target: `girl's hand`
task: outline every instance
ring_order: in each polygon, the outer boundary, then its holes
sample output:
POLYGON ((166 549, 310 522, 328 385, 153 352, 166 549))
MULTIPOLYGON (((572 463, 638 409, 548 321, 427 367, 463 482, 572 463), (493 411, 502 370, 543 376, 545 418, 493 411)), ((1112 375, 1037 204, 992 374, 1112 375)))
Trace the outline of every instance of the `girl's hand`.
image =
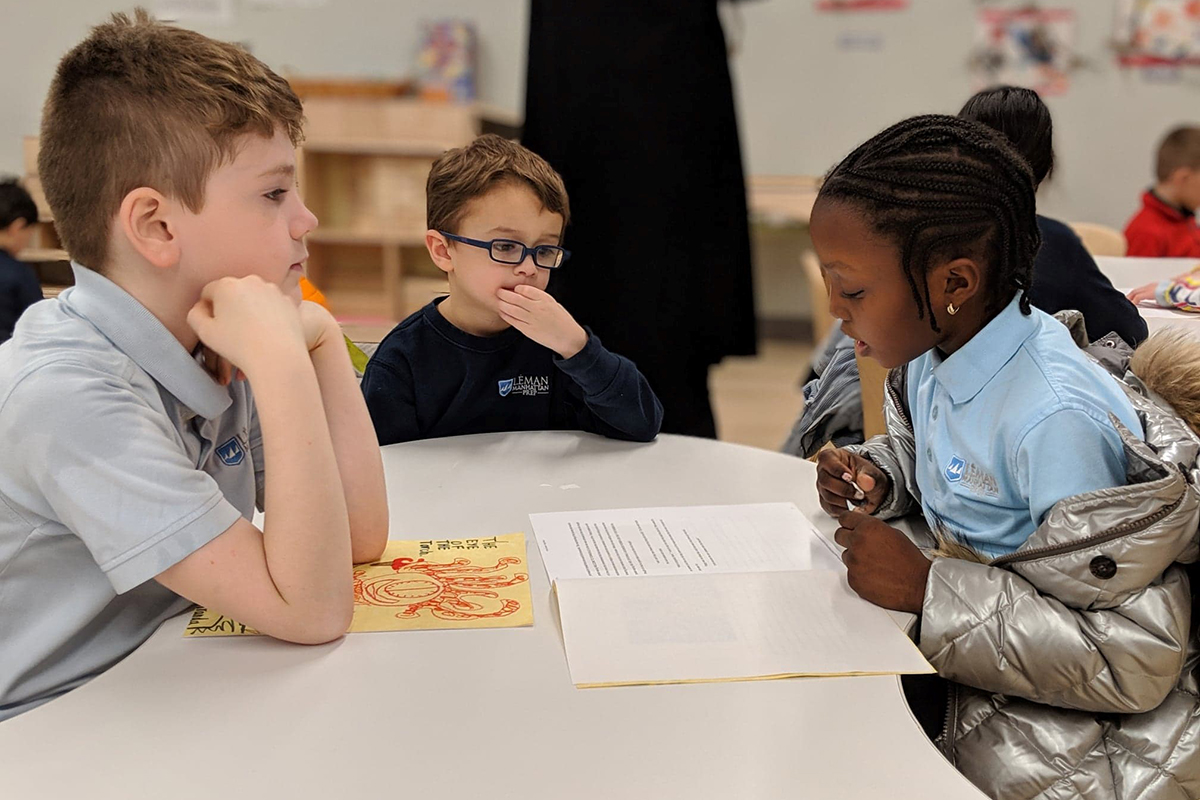
POLYGON ((866 600, 884 608, 920 615, 923 605, 926 584, 931 563, 903 532, 877 519, 857 511, 846 511, 839 518, 840 525, 835 534, 835 541, 846 548, 842 555, 850 588, 866 600))
POLYGON ((852 507, 869 514, 874 513, 885 501, 890 490, 891 482, 887 475, 867 459, 844 449, 821 450, 817 463, 817 486, 821 507, 831 516, 837 517, 852 507))

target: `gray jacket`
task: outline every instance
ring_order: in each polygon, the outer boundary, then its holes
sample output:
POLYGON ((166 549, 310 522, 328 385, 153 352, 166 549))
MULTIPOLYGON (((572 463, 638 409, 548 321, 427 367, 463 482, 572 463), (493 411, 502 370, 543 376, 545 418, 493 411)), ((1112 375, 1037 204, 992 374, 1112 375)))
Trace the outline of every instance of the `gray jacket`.
MULTIPOLYGON (((919 648, 951 686, 945 724, 937 743, 949 760, 985 793, 998 800, 1076 798, 1134 800, 1200 800, 1200 615, 1189 579, 1199 580, 1200 470, 1200 441, 1163 401, 1111 357, 1100 361, 1118 374, 1148 433, 1144 443, 1117 423, 1128 459, 1127 485, 1066 498, 1054 506, 1031 538, 1015 553, 984 563, 953 557, 934 558, 927 582, 919 635, 919 648)), ((905 370, 889 373, 885 405, 888 433, 853 449, 891 476, 893 489, 876 516, 888 518, 920 510, 915 478, 914 434, 905 404, 905 370)))

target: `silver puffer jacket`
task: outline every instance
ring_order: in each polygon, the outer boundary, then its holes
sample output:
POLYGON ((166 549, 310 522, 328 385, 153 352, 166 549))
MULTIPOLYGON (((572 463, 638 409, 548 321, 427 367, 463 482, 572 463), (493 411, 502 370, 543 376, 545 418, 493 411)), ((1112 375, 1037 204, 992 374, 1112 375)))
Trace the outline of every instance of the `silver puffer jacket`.
MULTIPOLYGON (((1117 424, 1128 458, 1127 485, 1068 498, 1055 505, 1029 540, 1015 553, 983 563, 957 558, 934 558, 927 584, 919 635, 919 648, 951 686, 945 722, 938 744, 949 760, 985 793, 998 800, 1055 799, 1200 800, 1200 615, 1189 578, 1198 582, 1200 441, 1169 407, 1110 355, 1099 361, 1119 375, 1147 433, 1145 443, 1117 424)), ((852 449, 868 458, 892 478, 892 492, 876 516, 887 518, 920 511, 913 430, 905 403, 904 368, 889 373, 885 405, 888 433, 852 449)), ((1077 319, 1068 323, 1079 340, 1077 319)))

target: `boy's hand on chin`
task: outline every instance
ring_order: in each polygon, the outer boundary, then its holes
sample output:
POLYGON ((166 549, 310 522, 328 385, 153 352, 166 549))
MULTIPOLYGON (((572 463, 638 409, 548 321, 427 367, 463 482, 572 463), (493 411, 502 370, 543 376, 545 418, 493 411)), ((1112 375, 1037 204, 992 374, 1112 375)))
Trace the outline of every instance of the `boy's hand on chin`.
POLYGON ((847 511, 839 516, 839 527, 835 534, 835 541, 846 548, 841 559, 846 564, 849 586, 863 598, 884 608, 916 614, 921 614, 925 593, 925 587, 931 563, 903 532, 875 518, 858 511, 847 511))
POLYGON ((500 317, 532 340, 552 350, 565 360, 579 353, 588 341, 587 333, 561 305, 549 293, 530 285, 520 285, 514 290, 500 289, 497 293, 500 317))
MULTIPOLYGON (((340 342, 340 327, 330 312, 319 304, 302 300, 298 289, 294 292, 284 289, 284 296, 297 307, 306 347, 310 353, 323 343, 333 340, 340 342)), ((221 355, 206 344, 202 344, 200 351, 205 370, 222 386, 228 386, 232 381, 244 380, 245 376, 229 359, 221 355)))
POLYGON ((244 375, 227 359, 221 356, 206 345, 201 345, 200 352, 204 369, 222 386, 226 386, 235 380, 244 380, 244 375))
MULTIPOLYGON (((188 313, 187 322, 208 351, 252 375, 257 367, 267 365, 285 355, 291 349, 305 346, 305 335, 295 306, 277 286, 254 276, 242 278, 222 278, 205 285, 199 300, 188 313)), ((217 372, 222 371, 217 363, 217 372)))

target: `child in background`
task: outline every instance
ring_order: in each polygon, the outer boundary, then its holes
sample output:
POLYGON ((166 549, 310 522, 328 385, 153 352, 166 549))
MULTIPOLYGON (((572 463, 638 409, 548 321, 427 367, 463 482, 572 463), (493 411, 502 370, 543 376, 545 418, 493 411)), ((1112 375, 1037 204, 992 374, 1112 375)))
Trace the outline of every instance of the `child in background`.
POLYGON ((380 455, 337 323, 321 306, 298 300, 307 233, 318 223, 295 192, 295 148, 301 139, 302 105, 286 82, 240 47, 154 21, 140 9, 132 19, 118 13, 63 57, 51 85, 42 120, 38 169, 63 242, 72 257, 75 284, 56 299, 30 308, 0 355, 0 621, 0 720, 47 702, 102 672, 134 650, 164 620, 197 602, 274 637, 302 643, 328 642, 345 632, 353 611, 352 562, 375 560, 386 544, 389 517, 380 455), (217 381, 199 363, 203 348, 220 357, 217 381), (251 522, 256 505, 266 513, 262 531, 251 522), (247 380, 229 380, 233 363, 247 380))
MULTIPOLYGON (((1100 270, 1080 239, 1070 227, 1060 221, 1038 214, 1036 218, 1042 242, 1034 261, 1032 280, 1028 293, 1030 304, 1050 315, 1069 308, 1082 312, 1089 338, 1094 341, 1114 332, 1133 348, 1147 338, 1147 326, 1133 305, 1117 290, 1100 270)), ((965 103, 957 116, 979 122, 1001 132, 1030 166, 1036 191, 1054 169, 1053 126, 1049 109, 1035 91, 1023 87, 999 86, 978 92, 965 103)))
POLYGON ((16 259, 17 255, 29 245, 38 215, 36 206, 31 196, 14 180, 0 181, 0 344, 10 338, 18 319, 27 308, 43 298, 40 282, 32 267, 16 259))
POLYGON ((1200 257, 1200 229, 1195 218, 1195 211, 1200 205, 1200 127, 1184 126, 1171 130, 1160 144, 1156 159, 1156 184, 1142 195, 1143 208, 1130 219, 1124 232, 1127 242, 1127 255, 1149 257, 1200 257))
POLYGON ((900 122, 864 143, 833 169, 822 186, 811 216, 811 238, 828 281, 830 308, 862 355, 887 365, 886 434, 861 445, 820 453, 817 487, 823 508, 837 517, 850 588, 877 605, 921 615, 918 646, 950 686, 936 707, 915 709, 951 761, 992 798, 1126 797, 1133 785, 1144 800, 1200 796, 1200 708, 1186 563, 1195 562, 1200 502, 1180 469, 1195 471, 1197 442, 1173 413, 1126 389, 1079 350, 1066 326, 1028 305, 1031 270, 1039 241, 1030 168, 1001 135, 983 125, 954 117, 924 116, 900 122), (932 562, 907 536, 883 520, 919 509, 943 545, 932 562), (1152 434, 1153 451, 1143 442, 1143 418, 1152 434), (1155 452, 1175 453, 1183 463, 1167 462, 1155 452))
POLYGON ((578 429, 626 440, 649 442, 659 433, 663 407, 634 363, 605 349, 594 334, 580 326, 545 290, 552 270, 563 268, 570 254, 559 245, 569 217, 568 199, 560 176, 540 157, 515 142, 487 134, 468 146, 447 152, 433 164, 427 183, 427 248, 435 264, 448 275, 450 291, 407 318, 386 336, 368 364, 361 384, 380 445, 425 438, 500 431, 578 429))

